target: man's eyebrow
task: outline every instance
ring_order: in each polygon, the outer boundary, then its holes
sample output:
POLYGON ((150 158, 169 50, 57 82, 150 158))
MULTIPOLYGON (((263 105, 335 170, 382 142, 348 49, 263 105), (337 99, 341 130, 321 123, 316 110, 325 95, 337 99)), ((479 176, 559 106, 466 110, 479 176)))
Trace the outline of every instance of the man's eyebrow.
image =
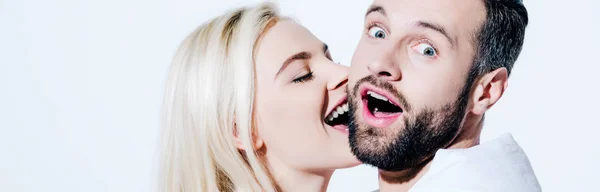
POLYGON ((378 12, 384 16, 386 16, 386 12, 384 8, 383 7, 379 5, 374 4, 369 7, 367 13, 366 11, 365 17, 369 15, 369 14, 374 12, 378 12))
POLYGON ((277 77, 288 65, 297 60, 307 60, 311 58, 312 56, 312 54, 308 52, 303 51, 295 54, 286 59, 277 73, 276 72, 275 78, 277 78, 277 77))
POLYGON ((419 21, 416 25, 420 27, 431 29, 440 33, 446 37, 452 47, 454 47, 455 41, 455 39, 450 36, 447 31, 443 26, 434 23, 423 21, 419 21))

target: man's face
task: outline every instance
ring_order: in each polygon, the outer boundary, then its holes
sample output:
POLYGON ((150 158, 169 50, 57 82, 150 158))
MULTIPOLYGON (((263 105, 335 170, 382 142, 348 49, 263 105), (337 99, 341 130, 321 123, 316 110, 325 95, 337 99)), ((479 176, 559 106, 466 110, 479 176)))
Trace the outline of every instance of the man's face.
POLYGON ((467 74, 472 65, 475 54, 474 39, 485 18, 486 12, 484 2, 480 0, 466 0, 458 2, 453 0, 375 0, 366 16, 363 35, 352 60, 348 83, 350 112, 352 116, 349 129, 350 133, 350 142, 353 153, 363 162, 387 171, 398 171, 417 166, 433 156, 436 151, 449 145, 461 130, 461 126, 467 110, 470 83, 466 83, 467 74))

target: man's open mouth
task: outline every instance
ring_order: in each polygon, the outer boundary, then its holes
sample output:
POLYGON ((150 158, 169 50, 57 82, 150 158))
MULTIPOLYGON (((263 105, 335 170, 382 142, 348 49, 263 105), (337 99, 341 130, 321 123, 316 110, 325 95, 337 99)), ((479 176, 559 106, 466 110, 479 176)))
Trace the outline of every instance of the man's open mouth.
POLYGON ((373 91, 369 90, 363 96, 363 100, 366 100, 367 106, 368 109, 371 114, 376 117, 385 117, 399 113, 401 113, 404 111, 399 106, 391 102, 390 99, 384 96, 373 91))
POLYGON ((363 118, 366 123, 372 126, 382 128, 389 126, 393 123, 401 116, 404 111, 400 105, 396 102, 392 100, 390 94, 383 91, 378 91, 374 89, 363 88, 360 92, 363 106, 363 118))
POLYGON ((341 128, 343 129, 347 129, 347 127, 349 120, 348 110, 348 105, 347 101, 344 101, 332 109, 330 113, 326 116, 325 120, 324 120, 326 124, 336 128, 336 127, 345 126, 341 128))

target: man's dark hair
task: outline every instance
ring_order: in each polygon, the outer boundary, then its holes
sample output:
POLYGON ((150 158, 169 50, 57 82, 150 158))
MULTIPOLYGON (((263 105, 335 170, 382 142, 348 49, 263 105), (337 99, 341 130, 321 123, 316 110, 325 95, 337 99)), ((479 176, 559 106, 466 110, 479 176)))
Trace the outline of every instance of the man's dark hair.
POLYGON ((507 69, 508 76, 510 74, 514 64, 522 49, 526 27, 528 23, 528 13, 521 0, 483 0, 485 4, 487 14, 486 19, 480 28, 478 33, 475 33, 475 43, 476 53, 473 64, 469 74, 467 84, 472 84, 475 79, 480 75, 484 74, 503 67, 507 69))

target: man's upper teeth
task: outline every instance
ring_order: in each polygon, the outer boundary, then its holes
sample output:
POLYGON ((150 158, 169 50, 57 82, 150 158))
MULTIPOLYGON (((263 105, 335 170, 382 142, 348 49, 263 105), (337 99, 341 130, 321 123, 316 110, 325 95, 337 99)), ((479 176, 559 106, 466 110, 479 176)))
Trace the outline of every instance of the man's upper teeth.
POLYGON ((389 101, 386 97, 371 91, 368 91, 367 94, 374 98, 385 101, 389 101))

